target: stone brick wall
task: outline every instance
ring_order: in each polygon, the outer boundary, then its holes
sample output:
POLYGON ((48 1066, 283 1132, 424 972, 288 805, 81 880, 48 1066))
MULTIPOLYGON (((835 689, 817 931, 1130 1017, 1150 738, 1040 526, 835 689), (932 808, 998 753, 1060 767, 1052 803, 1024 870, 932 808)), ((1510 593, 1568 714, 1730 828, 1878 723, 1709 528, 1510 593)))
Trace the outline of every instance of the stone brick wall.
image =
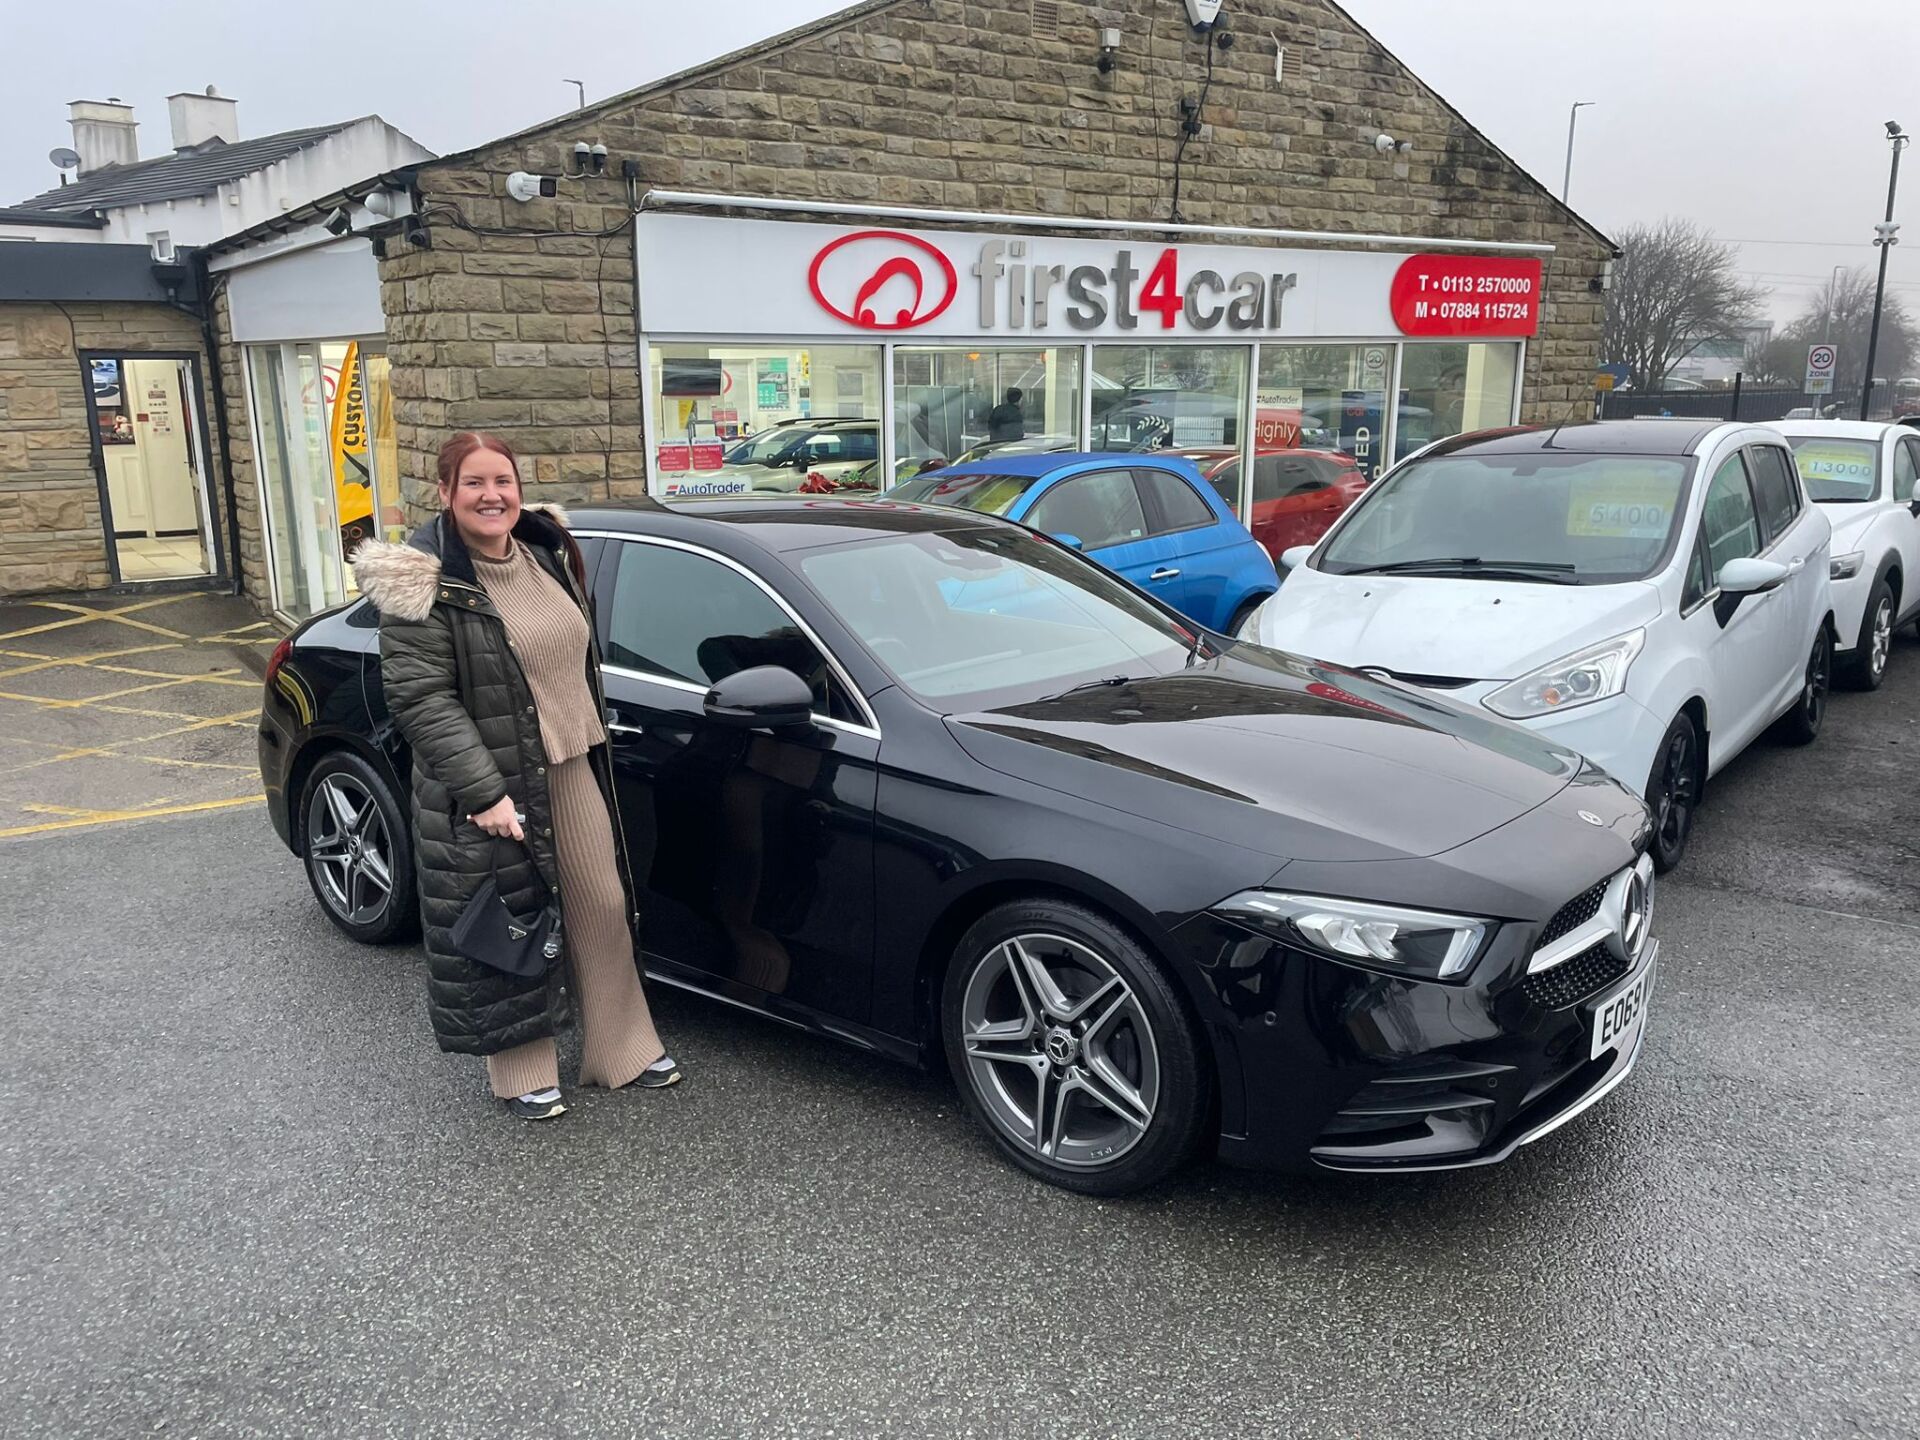
MULTIPOLYGON (((63 309, 49 303, 0 303, 0 595, 100 588, 112 583, 88 428, 87 391, 79 351, 93 349, 129 355, 162 351, 186 351, 202 356, 202 382, 205 390, 205 360, 199 324, 193 317, 160 305, 68 302, 63 309)), ((222 492, 218 429, 209 423, 211 443, 209 490, 218 509, 222 492)), ((197 404, 209 415, 210 397, 203 393, 197 404)))
MULTIPOLYGON (((640 493, 644 468, 634 344, 628 204, 619 162, 636 159, 644 187, 1152 222, 1172 219, 1180 97, 1200 95, 1207 53, 1172 0, 1037 4, 1032 0, 879 0, 734 57, 425 169, 419 177, 434 249, 394 253, 382 266, 402 460, 413 505, 426 506, 433 450, 456 428, 493 428, 524 451, 528 479, 558 499, 640 493), (564 173, 574 141, 602 141, 611 153, 608 177, 565 182, 560 198, 521 204, 505 197, 510 171, 564 173), (1117 24, 1123 35, 1116 72, 1099 76, 1096 26, 1117 24)), ((1235 47, 1217 53, 1202 118, 1211 131, 1187 145, 1179 167, 1179 218, 1189 222, 1552 243, 1542 335, 1529 346, 1523 396, 1529 419, 1587 414, 1600 331, 1600 297, 1588 289, 1612 248, 1497 150, 1328 0, 1237 0, 1229 9, 1235 47), (1411 155, 1379 155, 1371 139, 1383 131, 1415 145, 1411 155), (1288 49, 1285 80, 1274 82, 1274 37, 1288 49)))
MULTIPOLYGON (((226 403, 226 427, 234 482, 233 493, 239 534, 238 557, 229 559, 230 566, 236 565, 243 590, 263 614, 270 610, 272 595, 265 551, 264 524, 255 459, 253 433, 249 417, 243 348, 232 341, 230 306, 224 284, 216 283, 212 306, 221 387, 226 403)), ((229 543, 229 531, 222 530, 222 547, 229 543)))

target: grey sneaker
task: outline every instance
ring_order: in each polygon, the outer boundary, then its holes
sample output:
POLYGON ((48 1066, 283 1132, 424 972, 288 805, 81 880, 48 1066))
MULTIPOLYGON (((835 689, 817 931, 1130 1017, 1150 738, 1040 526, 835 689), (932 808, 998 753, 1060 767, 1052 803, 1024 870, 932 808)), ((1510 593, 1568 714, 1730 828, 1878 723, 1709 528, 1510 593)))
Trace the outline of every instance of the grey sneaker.
POLYGON ((528 1120, 545 1120, 555 1118, 566 1113, 567 1109, 557 1088, 550 1087, 544 1090, 528 1093, 504 1102, 510 1113, 520 1118, 528 1120))
POLYGON ((630 1084, 643 1088, 662 1088, 678 1083, 682 1078, 681 1071, 671 1056, 665 1056, 638 1075, 630 1084))

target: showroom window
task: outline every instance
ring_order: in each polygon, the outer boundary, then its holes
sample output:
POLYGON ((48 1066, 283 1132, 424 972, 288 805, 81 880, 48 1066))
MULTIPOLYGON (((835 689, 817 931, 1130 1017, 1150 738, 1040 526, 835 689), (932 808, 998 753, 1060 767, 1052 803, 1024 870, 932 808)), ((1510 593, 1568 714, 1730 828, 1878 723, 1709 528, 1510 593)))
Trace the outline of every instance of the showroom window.
POLYGON ((730 346, 669 342, 652 345, 649 356, 653 457, 663 493, 668 496, 863 492, 881 488, 879 426, 883 411, 880 347, 796 343, 730 346))
POLYGON ((1091 449, 1129 451, 1175 449, 1190 452, 1197 461, 1225 459, 1238 452, 1245 411, 1249 352, 1246 346, 1145 345, 1105 345, 1095 347, 1091 385, 1092 410, 1091 449))
POLYGON ((1009 447, 1021 451, 1077 449, 1080 424, 1082 352, 1080 346, 982 349, 963 347, 899 348, 894 351, 894 448, 898 478, 908 478, 935 463, 963 463, 1009 447))
POLYGON ((404 539, 406 530, 398 483, 398 457, 388 359, 379 346, 356 341, 324 341, 247 346, 253 415, 258 429, 258 470, 267 523, 269 561, 278 609, 297 620, 339 603, 355 592, 349 561, 359 545, 370 538, 404 539))
POLYGON ((1260 352, 1254 434, 1256 456, 1296 448, 1343 452, 1353 456, 1368 479, 1378 478, 1384 456, 1386 404, 1393 347, 1377 345, 1263 345, 1260 352))
POLYGON ((1520 346, 1513 343, 1409 344, 1403 346, 1395 442, 1396 458, 1403 457, 1431 441, 1473 430, 1511 425, 1519 373, 1520 346))

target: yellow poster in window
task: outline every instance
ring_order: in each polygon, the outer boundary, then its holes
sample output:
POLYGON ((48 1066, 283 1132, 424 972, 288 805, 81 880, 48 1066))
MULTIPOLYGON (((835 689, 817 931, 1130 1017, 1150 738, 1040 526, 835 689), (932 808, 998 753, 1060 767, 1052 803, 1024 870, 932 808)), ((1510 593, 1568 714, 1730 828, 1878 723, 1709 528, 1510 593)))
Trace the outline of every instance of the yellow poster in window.
POLYGON ((358 342, 348 343, 334 391, 329 447, 336 494, 337 518, 343 554, 348 560, 363 541, 373 537, 373 495, 369 463, 365 385, 358 342))
POLYGON ((1678 479, 1638 471, 1632 466, 1610 466, 1603 464, 1584 466, 1569 484, 1566 534, 1572 537, 1655 540, 1664 539, 1671 521, 1678 492, 1678 479))

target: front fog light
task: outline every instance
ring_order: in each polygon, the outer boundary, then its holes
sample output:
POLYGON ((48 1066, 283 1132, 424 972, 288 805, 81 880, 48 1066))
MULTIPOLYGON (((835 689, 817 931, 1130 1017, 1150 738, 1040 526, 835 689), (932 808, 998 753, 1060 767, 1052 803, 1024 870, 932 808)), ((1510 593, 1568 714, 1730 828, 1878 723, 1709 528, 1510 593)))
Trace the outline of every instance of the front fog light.
POLYGON ((1830 580, 1842 580, 1852 578, 1860 572, 1864 558, 1864 552, 1852 552, 1845 554, 1833 556, 1830 561, 1830 580))
POLYGON ((1496 713, 1514 720, 1531 719, 1623 693, 1628 670, 1644 644, 1645 630, 1638 630, 1580 650, 1509 683, 1485 697, 1482 703, 1496 713))
POLYGON ((1463 973, 1479 953, 1494 923, 1487 919, 1347 900, 1264 891, 1247 891, 1215 907, 1216 912, 1332 958, 1420 978, 1447 979, 1463 973))

